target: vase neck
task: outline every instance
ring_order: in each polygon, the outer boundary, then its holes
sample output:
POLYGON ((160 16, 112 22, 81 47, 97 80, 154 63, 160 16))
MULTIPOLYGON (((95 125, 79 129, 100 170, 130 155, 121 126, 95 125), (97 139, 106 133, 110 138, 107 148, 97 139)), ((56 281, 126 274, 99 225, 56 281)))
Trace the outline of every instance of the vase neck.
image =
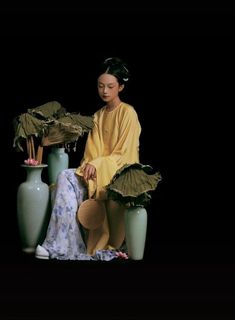
POLYGON ((30 167, 31 166, 27 167, 26 168, 27 175, 26 180, 27 182, 31 182, 38 183, 42 182, 42 180, 41 176, 43 168, 41 167, 32 166, 30 167))
POLYGON ((65 148, 63 147, 52 147, 52 152, 55 153, 65 153, 65 148))

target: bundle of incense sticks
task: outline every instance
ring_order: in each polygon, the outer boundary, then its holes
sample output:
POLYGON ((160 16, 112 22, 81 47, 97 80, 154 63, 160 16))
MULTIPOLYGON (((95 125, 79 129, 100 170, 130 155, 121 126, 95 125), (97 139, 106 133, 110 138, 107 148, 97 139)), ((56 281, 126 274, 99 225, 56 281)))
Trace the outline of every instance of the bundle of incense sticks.
POLYGON ((35 156, 35 149, 33 136, 32 135, 26 138, 26 144, 28 156, 29 159, 35 159, 39 162, 37 163, 40 164, 42 163, 43 151, 43 146, 39 145, 37 149, 37 153, 35 156))

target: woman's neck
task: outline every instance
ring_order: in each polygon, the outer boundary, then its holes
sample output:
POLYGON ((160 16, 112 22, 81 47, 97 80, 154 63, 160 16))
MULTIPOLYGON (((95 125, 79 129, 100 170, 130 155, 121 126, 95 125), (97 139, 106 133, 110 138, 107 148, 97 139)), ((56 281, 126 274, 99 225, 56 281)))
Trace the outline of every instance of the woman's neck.
POLYGON ((106 105, 106 109, 107 111, 111 111, 118 107, 120 107, 118 106, 122 103, 120 99, 113 101, 107 104, 106 105))

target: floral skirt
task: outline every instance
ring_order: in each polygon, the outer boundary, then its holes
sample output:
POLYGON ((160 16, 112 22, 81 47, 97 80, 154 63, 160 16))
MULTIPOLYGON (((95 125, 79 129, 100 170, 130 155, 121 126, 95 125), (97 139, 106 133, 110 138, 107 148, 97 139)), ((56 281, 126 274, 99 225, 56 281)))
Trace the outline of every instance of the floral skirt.
POLYGON ((87 190, 81 178, 75 174, 75 169, 65 169, 58 176, 56 189, 54 194, 53 207, 47 231, 46 237, 42 245, 49 253, 51 259, 68 260, 103 260, 108 261, 118 257, 117 253, 113 250, 97 250, 93 256, 86 254, 85 232, 75 217, 80 204, 87 198, 87 190))

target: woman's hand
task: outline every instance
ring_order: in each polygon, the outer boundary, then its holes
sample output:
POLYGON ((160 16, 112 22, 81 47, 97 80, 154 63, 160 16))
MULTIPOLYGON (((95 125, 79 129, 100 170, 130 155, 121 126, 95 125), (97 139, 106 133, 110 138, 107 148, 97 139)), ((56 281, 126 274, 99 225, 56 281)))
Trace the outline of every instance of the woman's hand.
POLYGON ((95 180, 96 178, 96 168, 92 165, 88 163, 87 163, 84 168, 83 171, 83 176, 86 183, 88 183, 88 180, 95 180))

